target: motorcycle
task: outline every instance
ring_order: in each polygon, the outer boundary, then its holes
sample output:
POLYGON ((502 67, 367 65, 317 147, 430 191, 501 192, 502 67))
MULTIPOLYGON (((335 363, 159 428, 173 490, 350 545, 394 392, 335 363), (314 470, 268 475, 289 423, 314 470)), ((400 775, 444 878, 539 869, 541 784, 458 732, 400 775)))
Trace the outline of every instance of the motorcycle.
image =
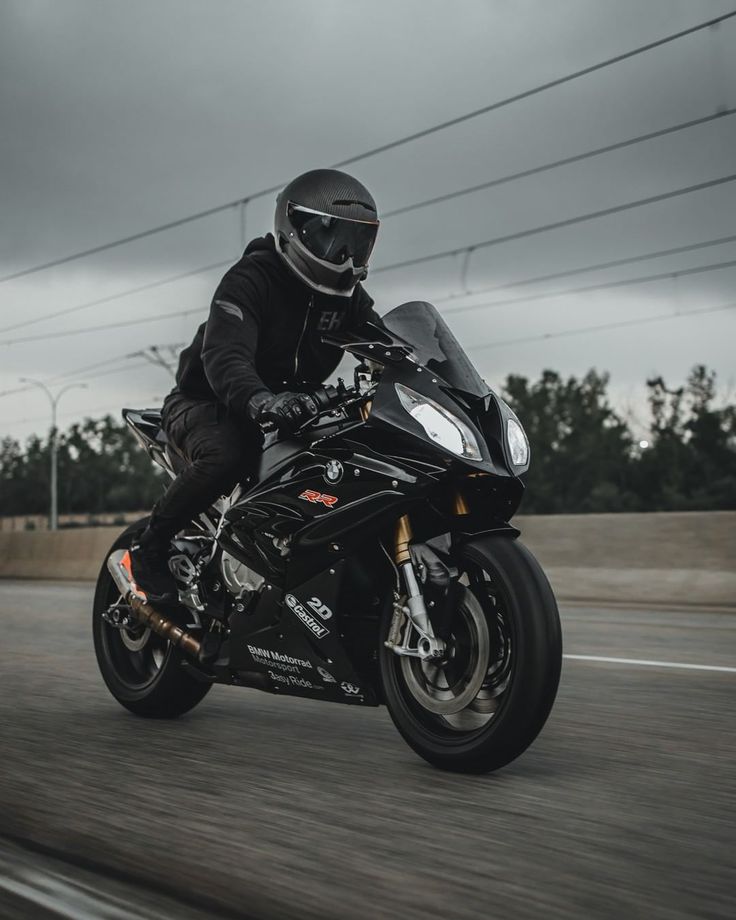
MULTIPOLYGON (((385 329, 368 323, 357 335, 324 334, 324 340, 358 359, 353 386, 322 387, 314 392, 321 411, 289 439, 268 433, 257 474, 244 481, 174 538, 169 564, 180 592, 177 610, 156 609, 133 582, 128 549, 147 521, 132 524, 111 547, 96 585, 93 621, 95 650, 101 673, 113 697, 140 716, 173 718, 195 707, 215 683, 255 688, 278 694, 363 706, 385 705, 402 737, 423 759, 446 770, 481 773, 497 769, 517 758, 539 734, 552 708, 559 681, 562 653, 560 623, 555 598, 542 569, 509 522, 519 506, 530 453, 526 435, 515 413, 482 379, 436 309, 428 303, 410 301, 384 316, 385 329)), ((174 477, 184 461, 167 442, 158 410, 123 410, 124 418, 152 459, 174 477)))

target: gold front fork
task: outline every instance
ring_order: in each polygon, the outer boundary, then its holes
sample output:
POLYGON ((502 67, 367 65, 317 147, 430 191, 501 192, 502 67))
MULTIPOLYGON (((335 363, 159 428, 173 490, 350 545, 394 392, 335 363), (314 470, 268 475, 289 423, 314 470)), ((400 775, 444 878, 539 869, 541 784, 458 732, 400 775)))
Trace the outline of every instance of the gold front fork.
POLYGON ((409 544, 413 536, 410 520, 408 515, 404 514, 396 521, 395 540, 395 561, 397 565, 401 565, 411 560, 409 549, 409 544))
MULTIPOLYGON (((413 537, 413 533, 409 516, 405 513, 396 521, 394 549, 395 553, 395 563, 400 566, 410 560, 409 544, 413 537)), ((455 493, 452 506, 453 513, 458 516, 470 514, 470 508, 462 492, 458 489, 455 493)))
POLYGON ((470 513, 470 509, 462 492, 458 489, 455 494, 453 504, 453 513, 456 515, 466 515, 470 513))

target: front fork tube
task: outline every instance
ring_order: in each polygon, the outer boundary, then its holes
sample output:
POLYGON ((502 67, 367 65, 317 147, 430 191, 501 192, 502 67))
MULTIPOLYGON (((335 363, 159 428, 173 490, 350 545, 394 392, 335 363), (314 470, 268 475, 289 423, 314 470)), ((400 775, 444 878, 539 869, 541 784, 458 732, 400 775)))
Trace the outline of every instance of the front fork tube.
POLYGON ((408 515, 403 515, 397 522, 395 538, 395 559, 398 569, 403 577, 408 602, 404 606, 397 600, 394 606, 394 613, 388 638, 385 644, 398 655, 417 657, 423 659, 443 657, 445 650, 445 642, 435 637, 434 632, 416 574, 409 549, 409 544, 412 538, 412 530, 408 515), (404 642, 400 641, 403 621, 406 617, 419 635, 416 647, 412 648, 408 645, 412 630, 406 628, 404 642))

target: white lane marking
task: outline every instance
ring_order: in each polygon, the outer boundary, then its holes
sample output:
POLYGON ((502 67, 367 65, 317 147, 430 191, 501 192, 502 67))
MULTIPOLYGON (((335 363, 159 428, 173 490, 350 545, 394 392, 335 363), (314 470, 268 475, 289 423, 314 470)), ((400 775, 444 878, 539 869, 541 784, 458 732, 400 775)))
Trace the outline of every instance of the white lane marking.
MULTIPOLYGON (((91 899, 81 900, 71 888, 67 891, 51 893, 39 889, 40 887, 17 880, 0 878, 0 889, 17 896, 24 900, 56 915, 71 920, 97 920, 111 915, 101 912, 99 903, 91 899)), ((127 916, 120 913, 121 917, 127 916)))
POLYGON ((685 663, 612 657, 600 656, 565 654, 562 658, 574 660, 597 662, 625 664, 629 665, 681 669, 707 671, 727 673, 736 673, 736 667, 704 665, 685 663))
POLYGON ((11 864, 10 871, 16 876, 0 875, 0 891, 5 891, 66 920, 130 920, 134 917, 140 920, 164 920, 165 915, 156 910, 137 907, 128 900, 93 889, 88 884, 65 877, 56 871, 11 864))

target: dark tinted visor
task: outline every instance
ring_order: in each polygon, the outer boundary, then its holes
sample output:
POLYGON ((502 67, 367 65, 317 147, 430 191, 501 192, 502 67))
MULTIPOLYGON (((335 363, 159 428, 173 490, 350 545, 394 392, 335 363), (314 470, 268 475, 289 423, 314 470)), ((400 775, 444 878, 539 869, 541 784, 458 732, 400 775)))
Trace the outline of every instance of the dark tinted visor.
POLYGON ((289 222, 303 244, 316 258, 340 265, 352 257, 355 267, 364 267, 367 263, 377 235, 378 221, 366 222, 341 218, 308 209, 289 203, 286 208, 289 222))

